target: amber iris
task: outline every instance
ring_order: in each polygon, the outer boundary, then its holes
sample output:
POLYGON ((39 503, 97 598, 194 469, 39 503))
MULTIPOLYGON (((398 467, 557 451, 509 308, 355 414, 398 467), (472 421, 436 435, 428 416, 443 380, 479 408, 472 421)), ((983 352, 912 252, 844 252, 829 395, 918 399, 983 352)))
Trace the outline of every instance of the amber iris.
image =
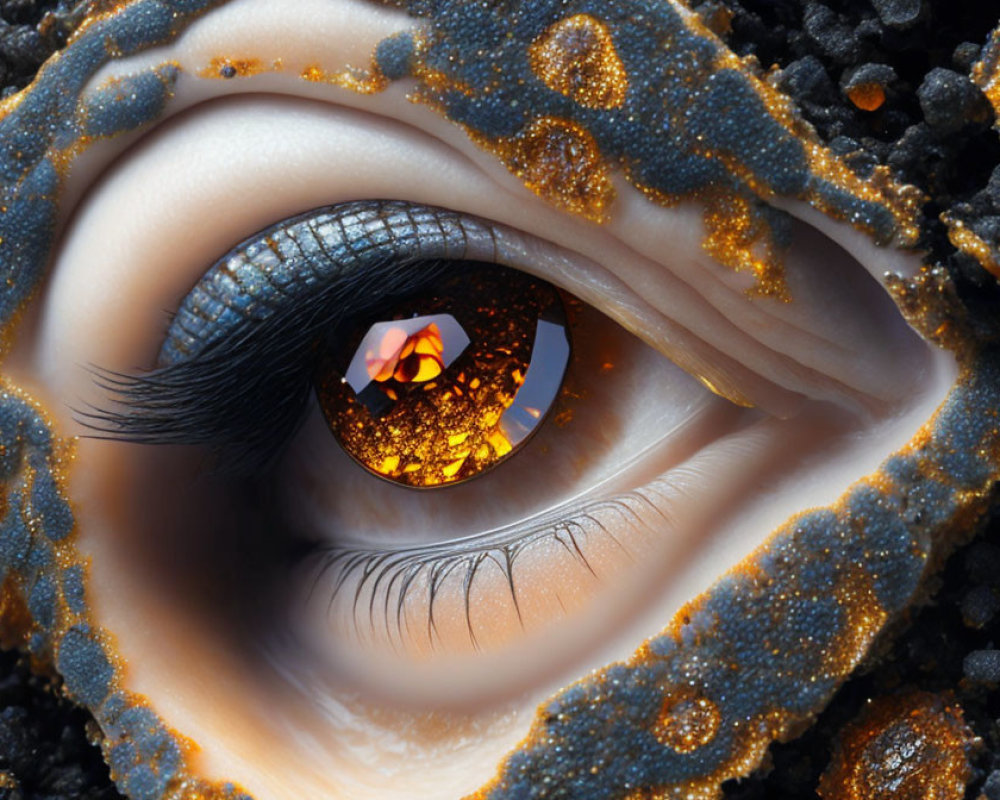
POLYGON ((377 476, 411 487, 426 488, 454 484, 478 476, 513 455, 540 426, 559 395, 570 354, 568 327, 560 293, 546 282, 498 265, 461 262, 432 288, 394 304, 375 320, 366 320, 347 336, 338 335, 323 345, 315 385, 320 406, 335 438, 355 461, 377 476))

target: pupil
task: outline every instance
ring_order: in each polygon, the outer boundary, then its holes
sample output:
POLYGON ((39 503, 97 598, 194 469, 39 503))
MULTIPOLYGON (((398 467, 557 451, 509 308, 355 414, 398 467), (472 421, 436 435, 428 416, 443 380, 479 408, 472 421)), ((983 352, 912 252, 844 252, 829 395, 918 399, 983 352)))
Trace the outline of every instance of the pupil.
POLYGON ((353 460, 380 477, 406 486, 422 488, 450 485, 474 478, 510 457, 537 431, 560 392, 570 353, 568 328, 560 293, 550 284, 521 272, 491 264, 464 263, 458 272, 436 282, 432 288, 406 298, 349 334, 323 344, 314 385, 320 405, 333 435, 353 460))

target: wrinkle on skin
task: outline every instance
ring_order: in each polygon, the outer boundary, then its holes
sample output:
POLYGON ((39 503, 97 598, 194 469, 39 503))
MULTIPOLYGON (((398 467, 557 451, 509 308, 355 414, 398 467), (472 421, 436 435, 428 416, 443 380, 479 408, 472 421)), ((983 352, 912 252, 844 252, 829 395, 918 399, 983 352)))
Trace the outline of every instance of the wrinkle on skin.
MULTIPOLYGON (((998 468, 998 361, 991 347, 962 335, 955 343, 963 370, 945 405, 908 444, 830 507, 802 514, 780 527, 764 546, 680 611, 663 634, 648 641, 633 655, 565 689, 540 708, 529 735, 476 797, 716 797, 722 781, 754 770, 772 739, 786 738, 819 711, 867 652, 877 635, 918 596, 922 579, 942 558, 956 532, 981 513, 998 468)), ((61 670, 71 695, 92 711, 105 733, 104 750, 121 789, 136 797, 238 797, 241 789, 197 777, 206 762, 133 693, 103 621, 117 613, 138 628, 154 600, 114 612, 78 587, 88 553, 95 572, 130 569, 111 549, 78 550, 84 531, 68 534, 64 445, 52 445, 54 423, 19 391, 10 389, 0 403, 4 450, 4 515, 0 531, 0 563, 6 572, 4 625, 20 644, 61 670), (63 542, 58 559, 41 546, 48 540, 63 542)), ((199 27, 184 28, 216 5, 213 14, 238 13, 241 4, 137 1, 117 5, 83 28, 63 55, 44 69, 35 85, 0 108, 0 169, 4 191, 0 222, 0 257, 11 289, 2 296, 0 314, 9 336, 26 299, 39 289, 58 232, 99 161, 113 158, 112 143, 128 143, 152 121, 210 96, 209 81, 157 50, 182 35, 198 39, 199 27), (99 70, 146 50, 152 59, 113 78, 99 70)), ((566 184, 523 163, 533 147, 497 145, 497 137, 516 138, 519 133, 488 129, 480 116, 458 117, 465 88, 478 92, 476 62, 463 56, 472 26, 485 19, 451 15, 451 3, 413 4, 430 29, 415 51, 392 68, 385 51, 376 63, 387 77, 416 79, 430 105, 405 111, 445 141, 455 141, 455 128, 434 115, 439 110, 488 142, 485 154, 467 143, 461 151, 471 165, 489 164, 479 185, 517 198, 521 180, 543 197, 566 184), (518 181, 495 179, 497 151, 518 181)), ((877 197, 878 188, 817 188, 818 174, 800 175, 818 208, 850 216, 860 228, 907 235, 901 218, 911 195, 894 187, 877 197)), ((606 66, 603 79, 581 90, 555 63, 542 81, 561 103, 577 103, 595 114, 624 107, 619 61, 634 88, 636 61, 602 43, 595 58, 606 66)), ((299 745, 300 761, 259 780, 265 796, 285 790, 309 794, 324 785, 312 761, 330 753, 306 728, 272 732, 299 745)), ((914 323, 944 316, 960 322, 964 310, 952 303, 945 275, 910 271, 898 288, 914 323)), ((204 633, 177 628, 145 632, 180 644, 164 671, 181 670, 194 653, 204 671, 230 672, 235 657, 204 633)), ((669 2, 654 8, 681 26, 656 32, 707 49, 751 91, 764 91, 681 6, 669 2)), ((565 240, 584 235, 607 258, 615 221, 598 230, 537 204, 519 213, 544 217, 565 240)), ((397 10, 368 16, 352 52, 367 52, 411 22, 397 10)), ((494 717, 505 734, 471 756, 495 759, 522 735, 528 714, 524 708, 494 717)), ((212 756, 211 773, 242 772, 247 761, 274 764, 267 737, 258 738, 258 752, 212 756)), ((273 91, 280 83, 230 52, 206 63, 234 69, 233 86, 243 79, 273 91)), ((801 131, 782 107, 775 118, 758 97, 741 109, 766 126, 778 122, 793 148, 801 131)), ((400 95, 381 83, 382 97, 346 91, 344 104, 398 103, 400 95)), ((267 698, 239 721, 250 728, 270 726, 267 698)), ((221 705, 205 683, 192 704, 207 718, 221 705)), ((618 211, 637 201, 622 188, 598 210, 618 211)), ((238 682, 229 687, 233 706, 260 687, 238 682)), ((418 732, 429 738, 457 726, 438 718, 418 732)), ((525 33, 502 52, 523 52, 539 38, 525 33)), ((592 207, 549 196, 564 210, 588 212, 592 207)), ((602 3, 590 13, 643 5, 602 3)), ((190 720, 221 729, 233 719, 190 720)), ((437 755, 454 756, 446 734, 437 755)), ((365 785, 352 796, 385 796, 365 785)), ((473 726, 458 733, 476 740, 483 729, 473 726)), ((543 39, 535 58, 553 58, 543 39)), ((543 19, 522 30, 548 30, 543 19)), ((531 111, 540 115, 546 103, 539 99, 531 111)), ((73 508, 82 521, 93 511, 73 508)), ((763 199, 780 194, 771 183, 763 199)), ((271 10, 275 26, 286 15, 271 10)))

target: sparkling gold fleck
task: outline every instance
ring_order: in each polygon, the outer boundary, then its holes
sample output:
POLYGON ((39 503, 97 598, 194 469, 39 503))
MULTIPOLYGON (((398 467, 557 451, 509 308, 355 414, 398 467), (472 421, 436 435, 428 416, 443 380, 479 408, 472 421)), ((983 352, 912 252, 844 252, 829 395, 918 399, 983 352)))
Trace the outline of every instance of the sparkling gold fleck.
POLYGON ((542 117, 535 120, 514 136, 497 142, 481 141, 480 144, 493 150, 502 158, 506 166, 532 191, 555 206, 598 222, 606 221, 608 208, 615 198, 609 167, 601 155, 598 146, 588 131, 577 123, 553 117, 542 117))
POLYGON ((962 221, 946 213, 942 219, 948 227, 948 236, 950 243, 960 251, 972 257, 996 278, 1000 281, 1000 259, 998 259, 998 252, 979 236, 962 221))
POLYGON ((370 95, 379 93, 387 87, 389 82, 373 59, 371 65, 366 69, 358 69, 350 67, 340 71, 328 72, 318 64, 309 64, 301 70, 300 77, 308 82, 317 83, 323 83, 344 88, 362 95, 370 95))
POLYGON ((713 741, 719 729, 721 718, 718 708, 711 700, 687 688, 682 688, 670 694, 663 704, 652 732, 660 743, 682 755, 690 754, 713 741))
POLYGON ((996 126, 1000 127, 1000 26, 993 31, 989 41, 983 49, 981 60, 974 65, 971 73, 974 81, 983 92, 997 116, 996 126))
POLYGON ((624 105, 629 85, 627 72, 616 50, 611 33, 605 23, 588 14, 578 14, 563 19, 550 26, 529 48, 529 61, 533 72, 546 86, 588 108, 610 110, 624 105))
POLYGON ((465 451, 454 461, 442 468, 442 472, 445 477, 450 479, 455 477, 466 461, 471 451, 465 451))
POLYGON ((238 77, 249 77, 271 70, 257 57, 230 57, 218 56, 212 58, 207 66, 198 73, 199 77, 214 79, 230 79, 238 77))
POLYGON ((400 461, 399 456, 394 455, 385 457, 378 468, 378 471, 384 474, 393 474, 398 469, 400 461))
POLYGON ((753 296, 769 297, 788 302, 790 298, 784 272, 784 249, 775 241, 773 228, 761 214, 753 208, 749 198, 731 193, 720 193, 708 199, 703 217, 707 235, 703 243, 704 249, 718 261, 738 272, 747 272, 755 277, 754 285, 749 293, 753 296))
POLYGON ((972 773, 969 757, 977 742, 964 720, 962 710, 952 698, 925 692, 914 692, 872 700, 858 718, 840 733, 831 761, 816 790, 823 800, 961 800, 972 773))

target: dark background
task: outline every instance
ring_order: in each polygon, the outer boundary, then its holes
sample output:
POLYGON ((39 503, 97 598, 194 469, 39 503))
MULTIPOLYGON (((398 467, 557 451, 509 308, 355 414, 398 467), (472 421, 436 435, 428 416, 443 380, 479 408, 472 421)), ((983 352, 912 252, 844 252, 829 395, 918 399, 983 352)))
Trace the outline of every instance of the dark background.
MULTIPOLYGON (((695 5, 741 55, 755 54, 765 68, 775 63, 784 70, 779 81, 823 139, 862 175, 878 164, 889 164, 903 180, 920 186, 931 198, 924 212, 922 246, 951 271, 963 298, 988 336, 1000 321, 1000 293, 993 278, 949 245, 939 215, 947 210, 962 219, 983 239, 1000 250, 1000 136, 990 129, 994 114, 967 76, 992 28, 1000 24, 1000 0, 709 0, 695 5), (850 87, 873 80, 885 87, 886 101, 875 111, 860 110, 850 101, 850 87)), ((857 715, 868 699, 915 689, 953 694, 981 745, 971 750, 972 777, 965 797, 1000 800, 1000 531, 1000 514, 994 514, 971 544, 957 552, 933 583, 932 601, 913 613, 904 631, 887 652, 843 688, 816 724, 796 742, 772 747, 768 774, 725 786, 727 798, 812 799, 838 731, 857 715)), ((89 716, 63 699, 53 681, 33 675, 17 653, 0 653, 0 800, 119 799, 97 748, 87 740, 95 732, 89 716)), ((0 94, 6 95, 25 86, 46 57, 64 44, 88 4, 57 0, 0 0, 0 94)))

